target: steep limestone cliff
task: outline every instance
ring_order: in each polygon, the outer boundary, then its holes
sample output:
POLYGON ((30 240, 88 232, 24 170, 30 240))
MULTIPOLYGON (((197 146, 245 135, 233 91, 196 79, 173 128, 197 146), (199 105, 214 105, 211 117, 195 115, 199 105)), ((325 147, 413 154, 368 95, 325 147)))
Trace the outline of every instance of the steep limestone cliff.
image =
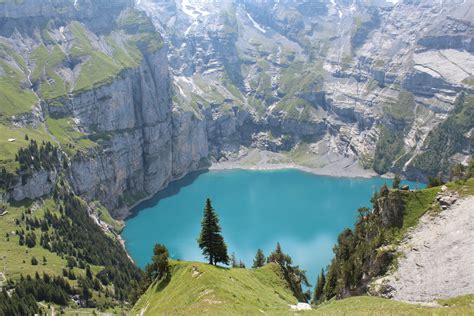
MULTIPOLYGON (((37 114, 31 121, 16 119, 25 113, 2 113, 2 123, 7 130, 28 129, 35 127, 41 133, 39 138, 49 140, 62 147, 69 157, 69 167, 63 170, 76 193, 84 196, 89 200, 99 200, 117 215, 135 201, 153 194, 167 185, 172 180, 207 164, 208 148, 205 122, 193 113, 172 109, 171 93, 167 54, 167 47, 161 44, 151 47, 147 32, 128 29, 129 24, 146 23, 146 18, 130 8, 130 1, 116 2, 105 16, 116 25, 96 32, 89 25, 89 18, 97 20, 105 8, 101 2, 79 2, 75 4, 64 1, 45 2, 39 7, 28 1, 18 6, 7 2, 1 10, 5 24, 15 24, 25 16, 47 18, 42 11, 65 6, 61 13, 49 12, 61 22, 36 25, 32 33, 27 29, 20 29, 20 33, 2 39, 10 54, 3 63, 18 69, 18 81, 23 84, 25 93, 32 93, 35 97, 31 103, 37 114), (44 86, 65 85, 52 96, 45 93, 44 86), (117 62, 95 74, 93 67, 102 67, 101 63, 113 62, 117 62), (28 43, 29 47, 22 51, 14 44, 20 41, 28 43), (39 61, 37 57, 40 50, 49 60, 39 61), (51 59, 53 54, 60 55, 59 61, 53 65, 51 59), (80 7, 87 11, 87 16, 82 16, 80 7), (43 35, 38 39, 37 33, 41 30, 43 35)), ((10 195, 14 200, 33 199, 52 192, 58 170, 48 172, 43 170, 17 183, 10 195)))
MULTIPOLYGON (((446 169, 439 168, 435 171, 420 170, 416 163, 418 156, 430 150, 424 142, 432 129, 452 115, 457 96, 472 94, 473 30, 472 3, 455 1, 434 2, 430 1, 275 1, 219 1, 217 8, 214 1, 137 0, 137 7, 147 12, 170 44, 169 56, 178 106, 189 108, 200 113, 208 111, 219 112, 215 117, 227 117, 230 107, 247 113, 245 122, 234 136, 240 136, 240 141, 225 142, 225 149, 217 148, 214 157, 218 161, 240 156, 241 145, 252 148, 260 146, 262 133, 285 145, 284 149, 298 152, 309 146, 318 149, 306 153, 312 157, 310 167, 323 167, 325 163, 318 163, 319 153, 328 150, 338 160, 350 159, 366 168, 373 168, 379 173, 390 171, 403 173, 409 178, 423 181, 439 172, 447 176, 446 169)), ((449 163, 464 162, 472 155, 472 147, 467 146, 448 158, 449 163)), ((278 153, 283 149, 271 146, 278 153)), ((308 164, 307 160, 294 163, 308 164)))
POLYGON ((75 191, 90 200, 99 200, 117 215, 139 200, 155 193, 174 179, 215 162, 238 159, 255 148, 274 152, 287 161, 313 168, 321 168, 335 163, 343 168, 372 168, 379 173, 390 171, 403 173, 411 179, 423 180, 441 171, 445 176, 450 163, 467 161, 472 154, 472 86, 473 46, 472 4, 453 1, 434 3, 427 1, 391 3, 380 1, 222 1, 217 8, 213 1, 140 0, 133 4, 130 0, 112 1, 66 0, 20 1, 8 0, 0 3, 0 96, 3 101, 0 108, 0 127, 6 136, 1 141, 2 164, 8 172, 16 172, 15 151, 27 143, 25 134, 39 141, 49 141, 61 147, 67 157, 67 169, 40 173, 9 188, 13 199, 36 198, 50 192, 58 172, 66 174, 75 191), (427 165, 434 154, 454 141, 460 146, 450 146, 440 164, 427 165), (454 137, 445 138, 451 128, 461 131, 454 137))

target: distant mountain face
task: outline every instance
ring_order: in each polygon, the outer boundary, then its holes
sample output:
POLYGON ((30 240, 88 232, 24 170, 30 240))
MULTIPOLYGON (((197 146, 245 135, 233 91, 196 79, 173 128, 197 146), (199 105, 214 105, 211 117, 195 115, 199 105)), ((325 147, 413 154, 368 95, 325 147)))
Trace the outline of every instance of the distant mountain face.
POLYGON ((240 145, 280 151, 302 146, 317 156, 328 155, 314 162, 314 166, 324 164, 338 157, 349 164, 357 160, 381 173, 388 171, 403 172, 412 178, 424 179, 441 171, 446 174, 448 165, 456 161, 465 161, 472 153, 474 49, 474 3, 467 1, 409 1, 291 0, 179 1, 137 0, 137 7, 147 12, 169 44, 169 59, 175 87, 175 106, 191 108, 199 113, 210 111, 217 117, 232 109, 235 122, 225 138, 218 138, 215 145, 211 138, 211 150, 218 159, 238 150, 240 145), (457 99, 462 93, 466 96, 458 100, 467 121, 457 139, 436 136, 436 127, 452 115, 457 99), (426 158, 438 160, 426 166, 426 158), (245 119, 239 119, 239 113, 245 113, 245 119))
POLYGON ((267 160, 272 160, 272 151, 283 161, 311 167, 335 164, 342 169, 359 165, 384 173, 388 171, 401 172, 413 179, 423 180, 440 172, 447 176, 451 162, 466 162, 473 152, 474 100, 474 5, 469 1, 398 1, 236 0, 230 1, 119 0, 6 0, 0 2, 0 163, 2 168, 0 199, 33 199, 51 192, 58 174, 64 174, 76 193, 90 200, 97 200, 117 212, 165 187, 170 181, 211 163, 246 156, 253 147, 266 151, 267 160), (38 170, 26 174, 15 159, 19 148, 27 145, 26 134, 39 142, 49 141, 61 148, 70 161, 67 170, 38 170))

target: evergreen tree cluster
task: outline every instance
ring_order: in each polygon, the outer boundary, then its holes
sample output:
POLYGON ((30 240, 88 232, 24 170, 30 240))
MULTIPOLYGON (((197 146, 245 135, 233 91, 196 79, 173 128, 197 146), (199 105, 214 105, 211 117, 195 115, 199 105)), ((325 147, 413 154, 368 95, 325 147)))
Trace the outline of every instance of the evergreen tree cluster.
POLYGON ((167 249, 164 245, 160 244, 156 244, 154 247, 153 252, 152 262, 146 266, 145 271, 145 277, 148 281, 150 283, 155 280, 159 280, 167 276, 169 269, 169 264, 168 260, 169 254, 167 249))
POLYGON ((47 224, 42 225, 53 228, 51 232, 43 232, 41 239, 41 244, 45 248, 60 255, 68 257, 68 265, 75 266, 74 262, 79 262, 81 267, 85 264, 104 266, 104 269, 96 275, 103 285, 113 284, 115 288, 114 297, 122 301, 127 300, 134 287, 137 286, 141 278, 141 274, 138 268, 131 262, 126 253, 119 243, 105 235, 88 214, 86 206, 74 194, 59 190, 60 191, 52 195, 57 196, 57 203, 65 205, 59 208, 61 215, 59 216, 50 212, 45 212, 45 217, 47 224))
POLYGON ((41 278, 37 272, 34 278, 28 275, 25 279, 23 276, 16 282, 9 281, 6 287, 0 293, 0 315, 31 315, 40 313, 36 302, 43 301, 60 305, 66 305, 69 301, 69 296, 79 294, 78 290, 71 287, 69 283, 63 278, 59 276, 51 277, 45 273, 41 278))
MULTIPOLYGON (((106 296, 122 301, 129 300, 131 296, 136 290, 141 279, 141 272, 129 259, 126 253, 119 243, 106 235, 88 214, 87 206, 73 194, 64 189, 57 186, 53 194, 59 212, 52 212, 47 208, 42 218, 36 218, 29 209, 22 213, 21 218, 16 219, 17 231, 20 246, 26 246, 30 248, 37 246, 37 235, 39 239, 39 245, 49 251, 57 254, 67 260, 67 268, 63 269, 63 276, 70 280, 79 282, 83 294, 90 294, 91 290, 105 292, 106 296), (75 266, 86 270, 87 278, 78 277, 74 271, 75 266), (104 266, 103 270, 93 276, 89 265, 104 266), (107 285, 114 285, 114 291, 109 291, 107 285)), ((95 306, 94 302, 88 298, 84 300, 84 306, 95 306)), ((39 260, 33 257, 31 261, 32 266, 39 264, 39 260)), ((46 258, 43 258, 43 264, 46 264, 46 258)))
POLYGON ((277 243, 276 249, 271 253, 267 259, 267 263, 277 263, 280 267, 282 271, 283 275, 295 297, 301 302, 307 302, 310 298, 310 291, 303 291, 303 285, 309 287, 310 285, 306 276, 306 272, 300 269, 298 265, 293 265, 292 258, 288 255, 283 252, 279 243, 277 243))
POLYGON ((169 263, 169 253, 167 248, 162 244, 155 244, 153 249, 153 253, 152 262, 145 267, 144 274, 139 287, 135 288, 132 294, 132 301, 136 301, 148 288, 152 282, 161 280, 166 279, 170 276, 169 272, 170 268, 169 263))
POLYGON ((230 264, 232 268, 246 268, 245 264, 242 260, 238 260, 236 257, 235 253, 232 253, 230 260, 230 264))
MULTIPOLYGON (((380 251, 380 247, 386 244, 390 237, 393 229, 397 229, 399 220, 385 221, 387 214, 383 214, 379 201, 385 199, 389 199, 394 208, 404 208, 399 190, 390 193, 387 187, 383 186, 379 193, 375 194, 372 200, 373 210, 364 207, 358 210, 359 215, 356 222, 354 230, 346 228, 338 237, 337 242, 333 249, 334 256, 328 268, 319 274, 312 299, 313 303, 320 303, 335 298, 343 298, 352 295, 360 295, 366 291, 366 287, 371 278, 383 274, 393 258, 391 253, 387 251, 380 251)), ((403 218, 403 209, 395 213, 403 218)))
POLYGON ((16 182, 15 175, 7 171, 5 167, 2 167, 0 174, 0 189, 2 189, 5 191, 7 191, 15 185, 16 185, 16 182))
POLYGON ((40 146, 35 140, 32 139, 27 147, 23 148, 20 148, 15 156, 15 160, 20 164, 16 171, 16 175, 7 171, 5 167, 2 167, 0 174, 0 189, 7 191, 11 189, 16 183, 16 176, 20 175, 23 183, 25 183, 27 178, 35 172, 43 169, 46 170, 53 170, 56 168, 60 167, 61 157, 61 151, 55 146, 49 142, 44 142, 44 140, 40 146))
POLYGON ((34 171, 38 171, 42 169, 47 170, 52 170, 60 165, 60 150, 49 142, 44 142, 39 146, 36 141, 32 139, 27 147, 19 149, 17 155, 16 153, 15 159, 20 165, 17 171, 18 175, 31 175, 34 171))
POLYGON ((34 315, 39 314, 39 308, 33 295, 29 294, 25 296, 19 296, 17 293, 13 292, 11 296, 5 291, 0 291, 0 316, 19 315, 34 315))
POLYGON ((258 249, 254 259, 253 262, 252 268, 259 268, 264 266, 266 261, 266 258, 262 250, 260 249, 258 249))

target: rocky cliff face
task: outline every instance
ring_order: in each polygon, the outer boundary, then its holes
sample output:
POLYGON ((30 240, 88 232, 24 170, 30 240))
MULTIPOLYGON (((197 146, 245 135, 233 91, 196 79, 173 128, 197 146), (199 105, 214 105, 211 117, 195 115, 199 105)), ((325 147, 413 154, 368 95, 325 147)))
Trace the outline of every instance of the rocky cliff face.
MULTIPOLYGON (((213 116, 221 118, 232 114, 229 107, 248 114, 245 122, 237 127, 236 144, 257 147, 261 145, 261 132, 270 135, 277 142, 286 144, 285 148, 296 150, 308 144, 320 152, 328 148, 330 152, 341 159, 350 157, 367 168, 373 167, 380 173, 391 171, 404 173, 412 179, 427 180, 427 171, 414 172, 417 156, 425 151, 422 144, 432 129, 452 114, 456 98, 461 94, 472 94, 473 38, 472 3, 460 1, 446 1, 435 3, 429 1, 245 1, 212 1, 137 0, 137 7, 148 13, 171 45, 169 55, 178 106, 192 108, 198 112, 218 112, 213 116), (389 144, 386 139, 398 138, 399 144, 389 144)), ((451 163, 466 160, 472 153, 472 148, 468 147, 450 158, 451 163)), ((233 155, 227 150, 218 150, 215 159, 227 159, 233 155)), ((310 167, 322 167, 317 162, 310 167)), ((225 141, 226 148, 230 149, 229 142, 225 141)))
MULTIPOLYGON (((152 50, 147 47, 130 48, 122 53, 137 59, 117 66, 117 73, 100 80, 91 79, 90 85, 77 90, 82 74, 84 79, 89 79, 94 69, 87 68, 89 62, 98 56, 101 63, 107 62, 106 57, 116 58, 116 43, 132 46, 134 38, 127 42, 122 39, 115 42, 103 39, 111 29, 116 33, 117 25, 137 16, 128 12, 130 5, 127 1, 114 3, 105 17, 115 23, 106 30, 96 31, 89 27, 88 20, 106 9, 101 2, 80 2, 73 4, 67 1, 45 2, 38 7, 26 0, 19 8, 12 3, 4 4, 2 15, 5 23, 12 25, 25 16, 40 16, 47 19, 51 13, 43 15, 44 10, 58 9, 61 4, 65 8, 60 16, 62 25, 59 30, 53 27, 42 30, 52 35, 52 43, 36 38, 34 33, 41 29, 42 24, 38 24, 33 34, 25 30, 15 35, 20 39, 2 38, 7 45, 14 41, 29 42, 30 49, 23 51, 12 45, 13 58, 28 60, 24 70, 12 57, 5 62, 30 74, 18 80, 26 84, 31 84, 31 90, 37 99, 32 105, 36 114, 31 121, 16 120, 22 113, 9 117, 4 116, 3 124, 25 129, 35 126, 41 132, 41 136, 51 140, 66 151, 69 157, 69 167, 63 170, 75 192, 91 200, 99 200, 117 215, 135 201, 153 194, 167 185, 170 181, 207 164, 208 148, 205 122, 192 113, 173 108, 166 45, 152 50), (58 54, 66 56, 52 69, 42 68, 43 77, 33 78, 39 61, 33 59, 38 49, 44 49, 46 55, 58 49, 58 54), (51 99, 44 94, 43 85, 57 84, 62 79, 71 92, 64 95, 60 93, 51 99), (89 49, 84 57, 75 52, 77 40, 80 50, 89 49), (76 14, 87 3, 88 17, 76 14), (57 33, 68 39, 66 43, 53 38, 57 33), (80 142, 88 142, 87 146, 81 147, 80 142)), ((15 200, 34 199, 52 192, 57 174, 60 170, 52 172, 41 171, 18 183, 9 196, 15 200)), ((120 37, 130 35, 120 30, 120 37)))
MULTIPOLYGON (((69 166, 65 172, 76 192, 92 200, 99 200, 117 214, 135 201, 155 193, 170 181, 211 163, 239 158, 253 148, 281 153, 298 164, 318 168, 335 163, 373 168, 378 172, 396 171, 421 180, 439 171, 439 166, 420 170, 420 157, 431 150, 434 136, 429 133, 455 114, 455 102, 460 96, 473 94, 473 4, 461 1, 345 1, 245 1, 136 0, 106 1, 71 0, 9 1, 0 2, 0 79, 5 87, 0 96, 7 102, 1 106, 0 127, 12 134, 22 129, 40 140, 48 140, 62 147, 69 158, 69 166), (20 98, 14 99, 8 93, 13 91, 20 98)), ((472 154, 472 120, 470 100, 459 117, 450 121, 463 123, 464 140, 447 155, 446 160, 466 162, 472 154)), ((35 198, 51 191, 56 174, 41 173, 14 188, 13 199, 35 198)), ((14 166, 14 153, 4 159, 6 166, 14 166)))
POLYGON ((41 1, 29 0, 14 1, 8 0, 0 3, 1 18, 6 19, 33 18, 86 18, 91 19, 100 17, 104 17, 105 9, 110 17, 112 12, 119 13, 124 7, 133 5, 133 0, 118 0, 114 1, 98 0, 45 0, 41 1))

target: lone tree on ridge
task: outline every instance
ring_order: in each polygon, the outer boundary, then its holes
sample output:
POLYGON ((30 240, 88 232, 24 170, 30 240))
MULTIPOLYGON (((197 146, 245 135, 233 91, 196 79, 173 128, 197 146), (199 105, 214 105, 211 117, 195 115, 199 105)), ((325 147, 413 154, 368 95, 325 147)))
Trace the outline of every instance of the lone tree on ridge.
POLYGON ((221 228, 219 224, 219 220, 217 215, 211 204, 211 200, 208 198, 205 205, 203 218, 201 224, 201 231, 198 240, 199 247, 200 247, 205 258, 209 260, 209 264, 214 265, 220 262, 220 263, 229 264, 229 258, 227 252, 227 247, 221 234, 221 228))

